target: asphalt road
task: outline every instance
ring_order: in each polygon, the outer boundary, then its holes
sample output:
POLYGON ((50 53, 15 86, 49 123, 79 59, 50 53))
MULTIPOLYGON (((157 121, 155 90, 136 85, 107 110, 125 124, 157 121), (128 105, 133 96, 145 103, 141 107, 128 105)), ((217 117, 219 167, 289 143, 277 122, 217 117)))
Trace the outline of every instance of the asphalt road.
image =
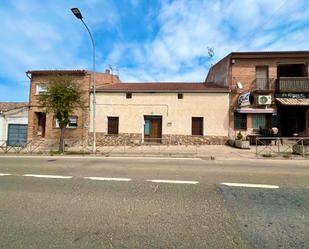
POLYGON ((265 161, 261 160, 239 161, 208 161, 196 159, 74 158, 41 157, 37 158, 0 157, 0 248, 309 248, 309 164, 305 161, 265 161), (244 186, 226 186, 221 183, 238 183, 244 186), (154 180, 180 182, 150 182, 154 180), (251 186, 247 184, 261 184, 251 186))

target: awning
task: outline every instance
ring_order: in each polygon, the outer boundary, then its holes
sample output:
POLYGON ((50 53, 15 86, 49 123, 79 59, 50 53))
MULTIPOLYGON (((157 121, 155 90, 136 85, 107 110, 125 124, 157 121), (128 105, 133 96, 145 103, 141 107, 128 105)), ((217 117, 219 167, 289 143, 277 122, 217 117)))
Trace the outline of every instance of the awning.
POLYGON ((276 99, 279 103, 283 105, 298 106, 309 106, 309 99, 305 98, 276 98, 276 99))
POLYGON ((238 108, 236 111, 236 112, 241 113, 251 113, 262 114, 273 113, 276 111, 272 108, 267 108, 263 109, 259 108, 238 108))

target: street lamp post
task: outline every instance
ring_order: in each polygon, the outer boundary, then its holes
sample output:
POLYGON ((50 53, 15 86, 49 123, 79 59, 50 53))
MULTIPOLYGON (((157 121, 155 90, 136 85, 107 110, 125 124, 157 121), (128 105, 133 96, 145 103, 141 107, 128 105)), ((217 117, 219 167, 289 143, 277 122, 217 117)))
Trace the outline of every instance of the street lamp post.
POLYGON ((72 13, 76 16, 75 17, 79 19, 83 24, 86 28, 90 36, 93 48, 93 64, 92 81, 93 99, 93 119, 92 117, 93 125, 93 149, 93 153, 96 153, 96 125, 95 127, 96 119, 96 92, 95 73, 95 45, 93 37, 90 31, 90 30, 86 24, 83 19, 83 17, 79 9, 77 8, 71 8, 72 13))

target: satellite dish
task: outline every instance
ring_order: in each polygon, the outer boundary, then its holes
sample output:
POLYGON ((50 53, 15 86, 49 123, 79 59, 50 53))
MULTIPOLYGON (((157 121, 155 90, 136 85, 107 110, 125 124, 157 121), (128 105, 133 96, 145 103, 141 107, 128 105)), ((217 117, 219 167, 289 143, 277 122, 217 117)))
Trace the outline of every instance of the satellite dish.
POLYGON ((242 89, 243 89, 243 86, 241 82, 237 82, 237 88, 242 89))

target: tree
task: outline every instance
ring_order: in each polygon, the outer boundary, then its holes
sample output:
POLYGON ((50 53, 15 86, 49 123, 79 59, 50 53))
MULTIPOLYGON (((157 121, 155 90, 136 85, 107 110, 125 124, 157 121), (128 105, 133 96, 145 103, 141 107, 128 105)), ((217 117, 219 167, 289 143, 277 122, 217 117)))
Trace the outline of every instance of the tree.
POLYGON ((78 84, 72 77, 59 75, 48 78, 48 79, 45 85, 45 92, 39 95, 38 100, 40 106, 45 109, 47 113, 53 113, 58 122, 61 133, 60 134, 59 151, 64 153, 64 136, 65 130, 69 122, 69 116, 73 114, 75 110, 79 108, 84 109, 83 93, 78 84))

